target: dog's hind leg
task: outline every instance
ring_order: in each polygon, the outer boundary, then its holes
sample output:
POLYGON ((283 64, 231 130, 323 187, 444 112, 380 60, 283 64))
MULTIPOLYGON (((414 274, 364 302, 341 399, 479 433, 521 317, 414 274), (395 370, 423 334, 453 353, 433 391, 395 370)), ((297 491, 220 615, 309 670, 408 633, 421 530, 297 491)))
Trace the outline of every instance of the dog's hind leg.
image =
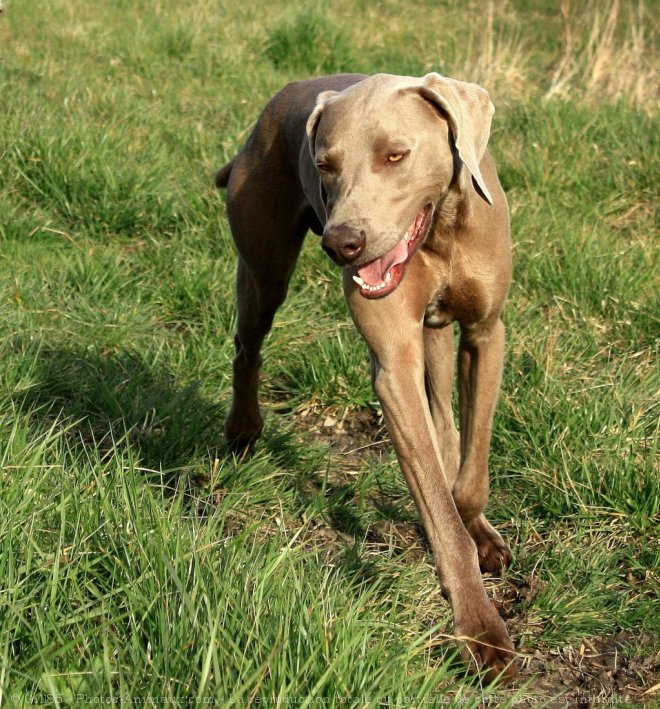
POLYGON ((231 407, 225 421, 225 432, 228 444, 234 451, 242 451, 250 447, 262 433, 263 421, 258 402, 259 373, 261 362, 260 350, 265 337, 271 328, 276 311, 285 299, 289 283, 308 226, 303 200, 291 198, 301 192, 297 185, 281 185, 276 195, 273 190, 255 190, 253 174, 251 188, 243 185, 233 192, 230 181, 228 199, 228 216, 239 255, 237 271, 237 331, 235 337, 235 357, 233 363, 233 395, 231 407), (245 193, 250 190, 259 199, 247 199, 245 193), (282 192, 290 188, 284 197, 282 192))

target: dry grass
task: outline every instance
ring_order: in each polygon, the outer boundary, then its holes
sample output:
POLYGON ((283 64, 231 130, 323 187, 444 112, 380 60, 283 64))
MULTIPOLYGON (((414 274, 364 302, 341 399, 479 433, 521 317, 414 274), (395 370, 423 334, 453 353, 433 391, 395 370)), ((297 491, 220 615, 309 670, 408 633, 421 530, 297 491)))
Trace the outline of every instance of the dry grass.
POLYGON ((569 97, 577 93, 593 104, 604 99, 613 102, 624 101, 636 107, 649 111, 657 108, 659 80, 657 54, 653 39, 655 35, 654 19, 643 1, 635 5, 627 2, 623 8, 619 0, 603 3, 591 2, 587 14, 569 0, 562 0, 560 8, 563 26, 563 52, 545 96, 549 99, 556 96, 569 97))
POLYGON ((505 97, 510 100, 520 100, 529 93, 530 51, 520 27, 520 21, 515 11, 511 10, 506 0, 497 2, 489 2, 485 14, 481 4, 471 12, 474 22, 468 41, 463 48, 454 73, 476 83, 483 84, 494 94, 505 97))
POLYGON ((524 12, 508 0, 489 0, 489 3, 469 2, 457 9, 452 3, 410 8, 418 30, 411 34, 410 26, 399 23, 399 6, 391 3, 356 11, 346 6, 346 12, 355 16, 355 28, 350 31, 352 46, 359 46, 380 58, 384 46, 397 47, 412 46, 423 71, 436 71, 481 84, 498 97, 498 103, 525 100, 530 97, 561 98, 595 105, 602 102, 621 102, 651 113, 657 107, 659 79, 657 41, 657 20, 649 3, 642 0, 562 0, 556 10, 524 12), (562 40, 558 44, 547 42, 547 26, 555 27, 562 40))

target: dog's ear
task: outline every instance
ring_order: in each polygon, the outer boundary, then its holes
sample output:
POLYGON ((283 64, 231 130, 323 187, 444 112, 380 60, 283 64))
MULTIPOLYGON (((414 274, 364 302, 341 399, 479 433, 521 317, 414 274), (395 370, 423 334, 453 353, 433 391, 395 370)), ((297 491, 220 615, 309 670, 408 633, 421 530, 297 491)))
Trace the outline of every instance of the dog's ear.
POLYGON ((339 92, 331 90, 320 92, 317 97, 315 107, 309 117, 306 125, 306 129, 308 141, 309 151, 312 158, 314 161, 315 155, 315 141, 318 124, 325 104, 329 98, 338 94, 339 92))
POLYGON ((419 88, 420 94, 426 99, 442 110, 448 121, 458 155, 472 176, 475 186, 480 194, 489 204, 493 203, 492 199, 479 168, 480 162, 485 152, 490 132, 491 121, 494 111, 494 107, 486 90, 475 84, 463 82, 444 77, 436 73, 430 73, 422 78, 419 88))

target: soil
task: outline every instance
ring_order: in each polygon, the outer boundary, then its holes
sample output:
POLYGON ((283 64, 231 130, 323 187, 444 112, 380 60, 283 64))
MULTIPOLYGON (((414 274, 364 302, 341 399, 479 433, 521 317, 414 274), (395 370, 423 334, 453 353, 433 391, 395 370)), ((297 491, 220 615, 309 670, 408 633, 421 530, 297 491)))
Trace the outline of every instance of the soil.
MULTIPOLYGON (((527 614, 541 582, 535 576, 513 584, 510 580, 488 578, 488 591, 506 621, 516 646, 524 636, 518 675, 511 689, 524 688, 516 702, 520 706, 583 707, 616 706, 660 706, 660 654, 657 650, 657 639, 643 633, 619 632, 608 637, 585 637, 578 643, 558 648, 545 646, 540 642, 534 643, 534 631, 530 629, 527 614)), ((363 410, 348 415, 326 411, 296 416, 296 424, 303 438, 326 442, 331 446, 332 454, 341 458, 341 469, 359 469, 368 455, 388 455, 390 446, 382 419, 375 411, 363 410)), ((402 550, 402 563, 418 561, 430 554, 421 525, 416 523, 383 521, 370 526, 366 540, 375 546, 394 547, 402 550)), ((315 543, 336 544, 344 535, 320 524, 312 533, 315 543)), ((489 706, 496 706, 495 696, 489 706)))

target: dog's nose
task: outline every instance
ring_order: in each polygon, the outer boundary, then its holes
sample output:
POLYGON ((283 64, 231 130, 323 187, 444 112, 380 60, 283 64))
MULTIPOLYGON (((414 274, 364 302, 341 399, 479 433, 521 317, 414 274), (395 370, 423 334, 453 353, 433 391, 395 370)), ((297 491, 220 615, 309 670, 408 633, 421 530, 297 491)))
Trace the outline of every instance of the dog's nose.
POLYGON ((352 263, 360 256, 364 249, 366 239, 365 232, 361 230, 355 231, 345 224, 341 224, 327 229, 324 233, 322 239, 322 248, 334 262, 340 265, 347 265, 352 263))

